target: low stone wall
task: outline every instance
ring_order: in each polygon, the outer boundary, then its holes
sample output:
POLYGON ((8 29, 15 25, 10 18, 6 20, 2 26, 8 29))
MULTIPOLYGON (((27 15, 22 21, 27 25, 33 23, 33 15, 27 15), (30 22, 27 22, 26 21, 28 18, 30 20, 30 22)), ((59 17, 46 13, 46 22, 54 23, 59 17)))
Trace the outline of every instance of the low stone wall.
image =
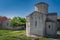
POLYGON ((2 29, 13 30, 20 30, 25 29, 25 26, 15 27, 8 27, 10 26, 6 27, 5 26, 0 29, 2 29))

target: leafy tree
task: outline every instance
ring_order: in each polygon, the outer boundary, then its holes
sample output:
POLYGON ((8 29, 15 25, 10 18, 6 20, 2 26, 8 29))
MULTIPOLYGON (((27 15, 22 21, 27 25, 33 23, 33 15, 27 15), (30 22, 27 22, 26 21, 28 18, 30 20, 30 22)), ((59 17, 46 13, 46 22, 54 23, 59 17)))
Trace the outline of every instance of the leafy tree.
POLYGON ((10 26, 16 27, 17 26, 21 26, 26 24, 26 19, 24 18, 19 17, 15 17, 11 20, 10 21, 10 26))

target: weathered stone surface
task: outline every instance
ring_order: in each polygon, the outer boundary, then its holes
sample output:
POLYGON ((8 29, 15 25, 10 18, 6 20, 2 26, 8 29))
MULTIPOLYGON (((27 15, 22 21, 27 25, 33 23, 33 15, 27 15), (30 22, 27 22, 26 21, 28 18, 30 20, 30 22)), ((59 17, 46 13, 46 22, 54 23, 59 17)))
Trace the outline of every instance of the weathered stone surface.
POLYGON ((33 37, 40 36, 51 35, 55 36, 53 35, 56 35, 57 30, 56 32, 57 29, 57 14, 51 13, 53 14, 48 14, 48 5, 46 4, 44 4, 40 3, 42 4, 35 6, 37 7, 36 11, 32 12, 31 14, 26 17, 26 32, 27 36, 33 37), (47 22, 47 20, 48 20, 48 21, 47 22), (51 20, 51 21, 50 22, 50 20, 51 20))

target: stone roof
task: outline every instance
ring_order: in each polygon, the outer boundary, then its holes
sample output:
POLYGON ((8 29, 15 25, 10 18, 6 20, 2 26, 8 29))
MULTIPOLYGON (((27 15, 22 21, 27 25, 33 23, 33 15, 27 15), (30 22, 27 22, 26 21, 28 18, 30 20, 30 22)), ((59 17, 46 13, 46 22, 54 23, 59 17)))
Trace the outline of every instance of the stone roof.
POLYGON ((45 15, 46 15, 46 14, 39 12, 35 11, 31 13, 27 16, 25 17, 27 17, 34 14, 35 13, 39 13, 45 15))
POLYGON ((52 20, 51 20, 48 18, 47 17, 46 22, 56 22, 52 20))
POLYGON ((46 15, 57 15, 57 13, 49 13, 46 15))
POLYGON ((35 11, 31 13, 27 16, 26 17, 30 16, 31 15, 36 12, 38 11, 35 11))
POLYGON ((35 7, 37 5, 43 4, 48 5, 48 4, 44 2, 40 2, 36 4, 35 3, 35 7))

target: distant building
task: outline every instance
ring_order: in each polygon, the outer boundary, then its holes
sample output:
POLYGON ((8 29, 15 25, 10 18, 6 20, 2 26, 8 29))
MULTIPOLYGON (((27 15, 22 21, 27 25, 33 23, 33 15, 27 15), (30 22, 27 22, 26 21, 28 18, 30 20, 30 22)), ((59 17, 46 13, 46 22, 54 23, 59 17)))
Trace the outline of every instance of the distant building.
POLYGON ((11 19, 4 16, 0 16, 0 23, 2 23, 7 20, 9 20, 11 19))
POLYGON ((35 36, 55 36, 57 32, 57 13, 48 13, 48 7, 49 5, 43 2, 39 2, 41 3, 37 3, 35 6, 35 11, 31 13, 31 14, 26 17, 26 35, 31 37, 32 35, 32 37, 35 36))
POLYGON ((0 16, 0 29, 2 29, 8 26, 9 24, 9 20, 11 20, 11 19, 4 16, 0 16))

